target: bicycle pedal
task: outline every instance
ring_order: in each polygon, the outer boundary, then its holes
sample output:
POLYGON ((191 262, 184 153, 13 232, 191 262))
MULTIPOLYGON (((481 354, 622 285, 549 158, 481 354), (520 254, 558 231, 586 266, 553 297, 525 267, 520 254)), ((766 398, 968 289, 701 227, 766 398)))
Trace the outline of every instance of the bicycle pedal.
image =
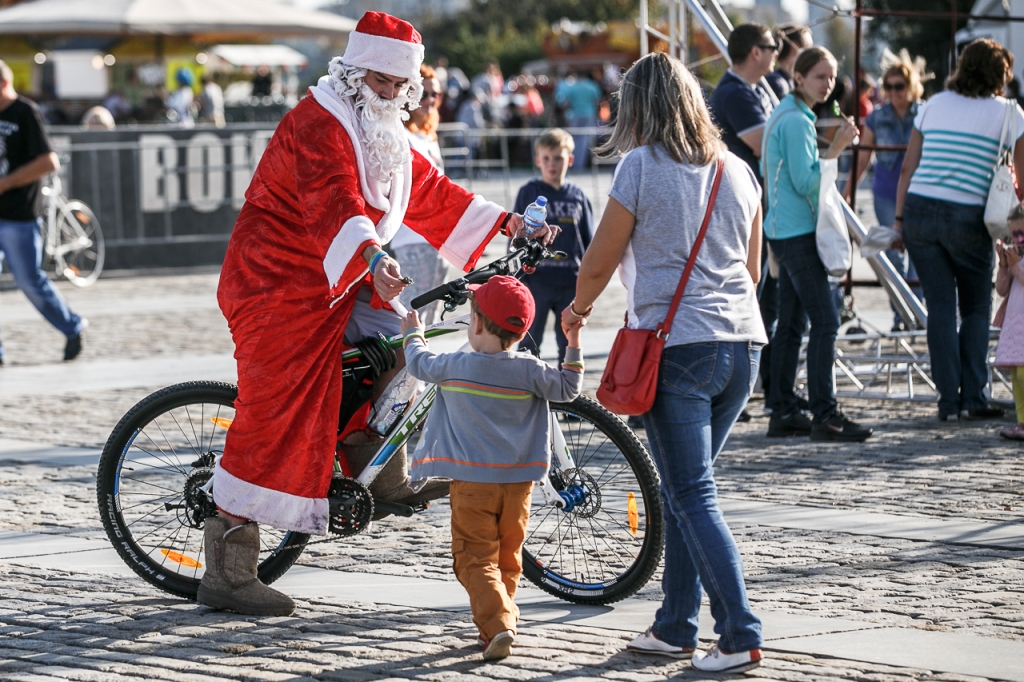
POLYGON ((407 518, 412 516, 418 511, 415 507, 396 502, 392 502, 375 498, 374 501, 375 519, 379 519, 389 515, 399 516, 407 518))

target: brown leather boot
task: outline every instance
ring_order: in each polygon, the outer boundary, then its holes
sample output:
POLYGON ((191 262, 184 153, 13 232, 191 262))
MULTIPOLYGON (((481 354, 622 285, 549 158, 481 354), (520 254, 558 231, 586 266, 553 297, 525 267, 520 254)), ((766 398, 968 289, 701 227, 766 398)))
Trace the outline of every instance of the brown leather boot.
MULTIPOLYGON (((448 495, 450 479, 434 477, 412 481, 409 475, 406 448, 404 444, 393 456, 371 485, 370 490, 375 498, 413 506, 448 495)), ((379 441, 362 444, 343 444, 344 455, 353 473, 353 477, 357 477, 373 458, 382 443, 379 441)))
POLYGON ((206 571, 200 585, 197 597, 197 602, 211 607, 249 615, 266 616, 288 616, 294 611, 295 605, 291 598, 263 584, 257 577, 257 569, 260 546, 258 524, 249 523, 229 529, 225 521, 219 517, 209 517, 205 522, 206 571))

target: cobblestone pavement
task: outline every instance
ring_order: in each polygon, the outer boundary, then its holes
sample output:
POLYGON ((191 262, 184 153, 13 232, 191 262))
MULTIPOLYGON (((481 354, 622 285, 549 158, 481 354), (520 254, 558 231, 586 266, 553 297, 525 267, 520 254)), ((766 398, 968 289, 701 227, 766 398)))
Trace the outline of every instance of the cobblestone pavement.
MULTIPOLYGON (((639 680, 694 676, 686 663, 651 662, 622 652, 626 633, 565 625, 527 624, 514 660, 501 666, 478 663, 466 615, 323 599, 301 602, 298 618, 258 620, 220 614, 165 596, 137 580, 118 579, 115 595, 110 577, 29 568, 26 560, 0 563, 0 679, 299 679, 620 679, 639 680)), ((1008 421, 938 424, 933 405, 846 401, 847 415, 875 427, 876 436, 865 444, 822 445, 803 439, 768 440, 760 402, 753 401, 751 423, 738 425, 716 468, 721 497, 893 514, 924 519, 965 519, 1014 525, 1024 521, 1024 460, 1021 446, 999 439, 995 432, 1008 421)), ((950 631, 1024 642, 1024 550, 854 535, 838 530, 798 530, 757 525, 734 525, 755 610, 830 617, 928 631, 950 631)), ((88 290, 60 286, 72 303, 90 318, 82 361, 231 352, 231 340, 215 303, 216 273, 104 279, 88 290)), ((96 508, 94 467, 0 464, 0 529, 104 539, 96 508)), ((308 547, 299 565, 451 580, 446 501, 418 516, 378 522, 370 533, 344 541, 308 547)), ((133 404, 160 386, 0 399, 0 437, 100 448, 115 423, 133 404)), ((0 292, 0 317, 9 368, 57 363, 63 342, 13 290, 0 292)), ((956 680, 969 678, 816 657, 773 653, 767 666, 753 674, 774 679, 956 680)), ((594 326, 615 327, 620 321, 621 303, 612 292, 594 326)), ((593 392, 603 360, 587 360, 587 388, 593 392)), ((638 597, 661 599, 657 575, 638 597)), ((871 304, 878 294, 867 289, 862 298, 871 304)))
MULTIPOLYGON (((250 618, 215 612, 195 604, 169 599, 137 580, 119 585, 115 594, 103 576, 14 568, 0 568, 0 678, 11 681, 88 680, 287 680, 306 679, 350 681, 404 679, 461 681, 496 680, 623 680, 633 682, 667 679, 723 679, 699 674, 685 662, 668 662, 623 651, 629 634, 590 627, 523 624, 512 657, 501 662, 481 662, 475 628, 465 615, 324 599, 299 600, 297 615, 286 618, 250 618)), ((968 682, 979 678, 778 652, 750 677, 788 681, 865 680, 968 682)))

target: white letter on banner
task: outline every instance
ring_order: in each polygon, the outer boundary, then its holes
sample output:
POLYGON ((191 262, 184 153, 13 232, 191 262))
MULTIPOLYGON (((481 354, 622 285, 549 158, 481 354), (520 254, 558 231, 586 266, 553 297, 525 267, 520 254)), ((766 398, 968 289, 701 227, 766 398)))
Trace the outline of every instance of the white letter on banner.
POLYGON ((206 213, 218 210, 225 195, 224 168, 224 150, 222 138, 209 132, 195 134, 188 143, 186 161, 188 167, 187 178, 188 197, 190 205, 197 211, 206 213))
POLYGON ((163 134, 140 135, 139 141, 140 149, 140 187, 142 211, 147 213, 160 212, 178 203, 180 196, 179 179, 177 173, 177 149, 173 137, 163 134))
POLYGON ((244 195, 252 179, 253 170, 249 160, 248 143, 249 136, 243 133, 233 133, 231 137, 231 163, 232 167, 231 176, 232 207, 239 211, 244 203, 244 195))

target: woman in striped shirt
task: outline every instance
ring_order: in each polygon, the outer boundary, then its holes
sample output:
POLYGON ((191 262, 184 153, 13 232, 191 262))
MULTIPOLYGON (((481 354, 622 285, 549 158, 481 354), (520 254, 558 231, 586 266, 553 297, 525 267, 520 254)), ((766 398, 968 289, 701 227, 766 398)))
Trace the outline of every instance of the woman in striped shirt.
POLYGON ((1011 141, 1009 132, 1001 144, 1013 146, 1015 167, 1024 169, 1024 111, 1001 96, 1005 85, 1012 79, 1013 57, 1002 45, 988 38, 979 38, 965 47, 956 70, 947 83, 947 90, 931 98, 918 112, 900 175, 894 229, 902 233, 902 240, 917 268, 929 315, 927 332, 932 374, 939 394, 938 409, 940 422, 958 418, 963 410, 967 419, 984 419, 1002 416, 1002 410, 988 407, 986 361, 992 298, 993 246, 983 220, 986 201, 1000 149, 1000 134, 1008 105, 1016 122, 1016 139, 1011 141), (957 304, 962 322, 957 330, 957 304))

